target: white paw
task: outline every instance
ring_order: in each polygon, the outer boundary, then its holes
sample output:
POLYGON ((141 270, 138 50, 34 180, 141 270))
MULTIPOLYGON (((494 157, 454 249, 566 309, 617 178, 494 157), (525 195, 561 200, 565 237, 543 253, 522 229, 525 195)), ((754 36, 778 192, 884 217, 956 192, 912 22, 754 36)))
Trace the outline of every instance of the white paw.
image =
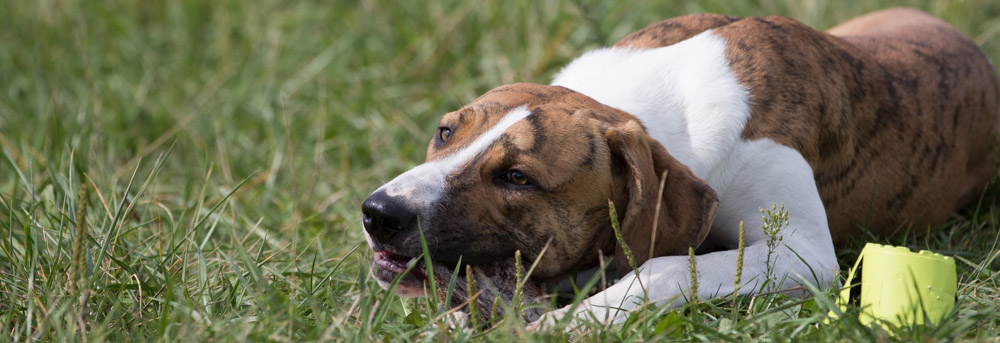
POLYGON ((529 324, 528 324, 526 328, 528 332, 535 332, 541 330, 550 330, 555 327, 555 324, 559 321, 565 316, 569 309, 568 307, 563 307, 563 308, 545 313, 537 320, 529 324))
POLYGON ((586 299, 574 309, 570 313, 572 305, 563 307, 563 308, 543 314, 539 319, 527 326, 528 332, 534 332, 540 330, 551 330, 556 327, 559 322, 564 321, 565 317, 571 316, 563 330, 567 332, 580 330, 585 322, 591 322, 605 324, 617 322, 617 318, 621 317, 628 312, 620 310, 609 311, 605 306, 592 306, 590 299, 586 299))

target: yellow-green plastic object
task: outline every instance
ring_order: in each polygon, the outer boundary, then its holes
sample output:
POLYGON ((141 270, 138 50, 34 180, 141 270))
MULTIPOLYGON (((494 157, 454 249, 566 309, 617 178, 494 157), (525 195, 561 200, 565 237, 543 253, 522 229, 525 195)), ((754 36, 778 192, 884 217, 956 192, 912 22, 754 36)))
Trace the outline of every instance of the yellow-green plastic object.
MULTIPOLYGON (((857 286, 852 284, 859 264, 862 265, 859 306, 863 307, 859 320, 867 326, 876 319, 896 326, 933 323, 938 323, 954 306, 957 284, 955 263, 953 258, 928 251, 911 252, 908 248, 868 243, 861 252, 846 281, 847 286, 857 286)), ((850 296, 851 287, 846 287, 841 294, 839 303, 845 309, 850 296)))

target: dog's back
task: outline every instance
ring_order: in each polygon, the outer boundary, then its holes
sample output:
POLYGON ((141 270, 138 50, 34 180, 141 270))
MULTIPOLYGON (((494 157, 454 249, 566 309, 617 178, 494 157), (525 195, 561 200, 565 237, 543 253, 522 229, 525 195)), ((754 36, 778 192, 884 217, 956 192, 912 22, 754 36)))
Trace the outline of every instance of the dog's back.
POLYGON ((890 119, 899 123, 867 138, 883 141, 890 150, 869 151, 873 178, 862 192, 858 192, 845 204, 828 209, 832 221, 836 214, 854 218, 854 223, 863 223, 860 219, 868 216, 867 205, 871 204, 872 218, 881 217, 883 222, 872 222, 872 230, 895 230, 895 226, 920 217, 926 220, 914 222, 924 225, 943 222, 951 211, 963 208, 979 198, 995 173, 993 145, 998 131, 998 98, 1000 94, 997 75, 993 65, 972 40, 946 23, 923 12, 911 9, 891 9, 864 15, 837 26, 828 31, 870 54, 870 59, 881 72, 878 79, 899 107, 898 113, 876 113, 875 123, 890 119))
POLYGON ((857 236, 862 225, 885 235, 911 224, 920 227, 943 222, 949 214, 977 199, 994 174, 992 145, 998 130, 998 83, 995 68, 973 42, 962 33, 934 17, 913 9, 891 9, 862 16, 823 33, 785 17, 741 18, 716 15, 692 15, 659 22, 622 39, 617 45, 644 49, 674 44, 709 29, 727 40, 727 53, 733 72, 750 93, 753 112, 742 135, 745 140, 770 139, 798 150, 813 168, 816 183, 825 206, 835 242, 857 236))

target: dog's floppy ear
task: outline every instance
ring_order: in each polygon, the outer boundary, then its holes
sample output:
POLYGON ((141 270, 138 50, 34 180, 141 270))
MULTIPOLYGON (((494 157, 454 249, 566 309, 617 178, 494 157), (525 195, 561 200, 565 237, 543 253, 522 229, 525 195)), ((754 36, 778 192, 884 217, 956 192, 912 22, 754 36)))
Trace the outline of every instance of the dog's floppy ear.
MULTIPOLYGON (((615 178, 621 181, 614 186, 627 188, 626 208, 617 208, 620 218, 622 235, 636 260, 637 267, 651 257, 686 254, 689 247, 696 248, 706 237, 718 206, 718 195, 705 182, 694 175, 689 168, 672 157, 661 144, 652 139, 638 122, 630 120, 624 124, 608 128, 605 134, 613 159, 621 165, 615 178), (659 192, 661 178, 666 173, 662 196, 659 192), (656 210, 658 203, 660 208, 657 216, 656 210)), ((622 248, 618 245, 615 255, 619 274, 624 275, 631 271, 622 248)))

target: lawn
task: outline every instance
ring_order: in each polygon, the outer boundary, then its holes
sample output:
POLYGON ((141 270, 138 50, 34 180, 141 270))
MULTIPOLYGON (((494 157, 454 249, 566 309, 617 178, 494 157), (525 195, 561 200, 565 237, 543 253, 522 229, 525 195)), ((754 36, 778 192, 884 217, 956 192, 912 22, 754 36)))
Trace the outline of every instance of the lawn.
MULTIPOLYGON (((520 81, 546 83, 561 66, 584 51, 610 44, 628 33, 661 19, 701 11, 740 16, 784 14, 821 29, 871 10, 902 5, 921 8, 948 21, 975 39, 991 58, 1000 61, 1000 3, 993 0, 913 1, 760 0, 756 1, 455 1, 134 1, 9 1, 0 6, 0 341, 413 341, 557 341, 566 339, 617 341, 668 339, 688 341, 997 341, 1000 334, 1000 249, 1000 190, 987 190, 980 207, 957 213, 947 225, 890 239, 871 236, 868 240, 933 250, 957 258, 959 267, 958 308, 940 326, 905 328, 892 334, 860 325, 850 314, 825 323, 834 289, 821 289, 805 300, 774 295, 720 300, 673 310, 648 307, 623 326, 590 328, 584 335, 557 332, 525 333, 524 324, 509 319, 486 331, 452 330, 440 320, 442 311, 426 300, 403 301, 379 288, 367 275, 368 250, 361 233, 360 203, 377 186, 421 161, 438 117, 498 85, 520 81)), ((842 268, 850 267, 863 241, 840 251, 842 268)))

